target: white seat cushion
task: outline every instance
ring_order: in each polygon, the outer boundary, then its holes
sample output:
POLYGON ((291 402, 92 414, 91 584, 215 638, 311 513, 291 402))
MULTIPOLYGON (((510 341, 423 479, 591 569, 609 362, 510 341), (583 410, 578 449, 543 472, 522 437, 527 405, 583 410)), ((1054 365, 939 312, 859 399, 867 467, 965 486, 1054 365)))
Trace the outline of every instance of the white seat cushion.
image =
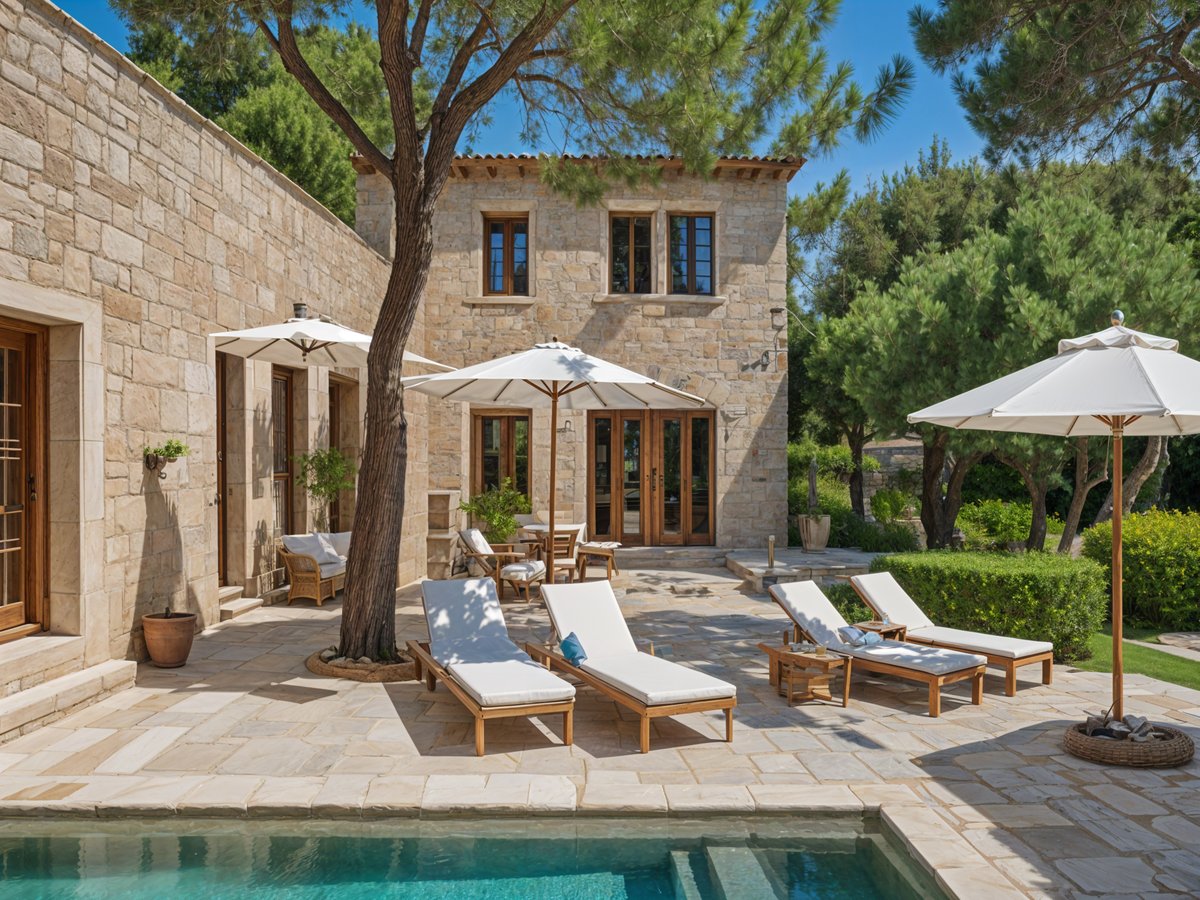
POLYGON ((487 637, 494 638, 510 643, 494 580, 490 578, 430 581, 422 582, 422 598, 431 644, 477 641, 487 637))
POLYGON ((546 570, 545 563, 539 560, 533 560, 507 564, 500 570, 500 577, 505 581, 526 582, 545 577, 546 570))
POLYGON ((323 560, 325 553, 316 534, 293 534, 291 535, 283 535, 281 539, 286 550, 292 554, 311 556, 317 559, 318 563, 325 561, 330 562, 334 560, 323 560))
POLYGON ((768 589, 772 597, 813 640, 828 647, 836 648, 843 643, 838 631, 848 624, 814 581, 801 581, 773 585, 768 589))
POLYGON ((435 640, 430 641, 430 653, 437 662, 448 668, 457 664, 529 659, 528 655, 508 638, 488 635, 473 639, 435 640))
POLYGON ((907 626, 909 630, 931 627, 933 623, 918 606, 889 572, 880 572, 851 576, 851 583, 880 618, 885 618, 892 623, 907 626))
POLYGON ((493 550, 490 544, 486 539, 480 529, 474 528, 469 528, 460 532, 461 537, 468 548, 471 552, 479 554, 492 554, 493 550))
POLYGON ((590 657, 579 667, 648 706, 736 697, 736 686, 719 679, 671 661, 636 651, 630 653, 596 659, 590 657))
POLYGON ((929 647, 912 643, 886 640, 870 646, 858 647, 846 644, 833 647, 837 652, 857 659, 870 660, 934 675, 943 675, 987 664, 986 657, 960 652, 956 650, 929 647))
POLYGON ((574 631, 588 657, 600 659, 637 653, 637 649, 608 581, 601 581, 562 585, 544 585, 542 589, 543 597, 556 632, 561 640, 574 631))
POLYGON ((334 533, 324 532, 314 532, 318 537, 328 544, 333 553, 338 556, 344 558, 348 558, 352 532, 347 531, 334 533))
POLYGON ((333 563, 318 564, 322 579, 327 579, 335 577, 344 573, 346 569, 346 563, 343 559, 333 563))
POLYGON ((975 653, 982 653, 1016 659, 1053 651, 1053 643, 992 635, 970 631, 938 626, 931 626, 918 629, 908 629, 908 638, 975 653))
POLYGON ((331 533, 317 532, 313 532, 313 535, 317 540, 320 550, 317 560, 319 564, 331 564, 339 562, 345 563, 347 560, 347 556, 338 552, 331 540, 331 533))
POLYGON ((503 659, 494 661, 457 663, 447 667, 450 674, 482 707, 509 706, 570 700, 576 695, 574 686, 550 672, 522 653, 523 659, 503 659))
POLYGON ((595 551, 609 551, 617 549, 622 546, 619 542, 607 541, 587 541, 577 544, 577 550, 582 552, 595 551))

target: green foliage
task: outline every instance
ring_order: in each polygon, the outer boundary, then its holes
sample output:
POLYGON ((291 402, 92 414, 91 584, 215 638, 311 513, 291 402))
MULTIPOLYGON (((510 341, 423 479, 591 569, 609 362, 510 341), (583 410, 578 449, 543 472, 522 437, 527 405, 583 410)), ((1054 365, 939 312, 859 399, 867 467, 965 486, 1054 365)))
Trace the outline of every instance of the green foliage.
MULTIPOLYGON (((848 479, 854 468, 851 450, 842 444, 819 445, 809 440, 788 443, 788 467, 789 479, 803 477, 807 481, 810 462, 815 456, 817 462, 819 475, 830 476, 843 481, 848 479)), ((863 472, 877 472, 880 467, 879 461, 871 457, 863 457, 863 472)))
POLYGON ((461 502, 459 508, 469 514, 472 520, 483 532, 488 541, 492 543, 506 542, 518 530, 517 514, 530 514, 531 506, 528 496, 513 487, 511 479, 503 478, 499 486, 487 490, 461 502))
POLYGON ((356 468, 351 460, 337 448, 329 447, 295 455, 291 458, 297 465, 295 481, 316 503, 318 511, 318 527, 325 527, 329 505, 336 500, 340 492, 355 489, 356 468))
MULTIPOLYGON (((1169 630, 1192 630, 1200 628, 1200 513, 1158 510, 1124 516, 1123 522, 1123 595, 1125 615, 1131 624, 1158 627, 1169 630)), ((1111 578, 1112 523, 1107 521, 1083 532, 1083 552, 1086 557, 1100 563, 1111 578)))
POLYGON ((144 455, 155 455, 165 459, 171 460, 180 458, 189 455, 191 451, 190 447, 179 439, 173 438, 165 440, 164 443, 156 447, 146 447, 144 450, 144 455))
POLYGON ((877 521, 885 524, 890 523, 904 516, 910 508, 914 509, 919 508, 919 503, 913 495, 897 488, 883 488, 878 490, 872 495, 870 503, 872 514, 877 521))
POLYGON ((928 617, 938 625, 1035 640, 1049 640, 1055 644, 1055 658, 1061 661, 1087 657, 1089 637, 1102 627, 1106 602, 1104 571, 1092 561, 1042 553, 1006 554, 948 551, 933 551, 878 557, 872 564, 872 571, 890 571, 928 617))
MULTIPOLYGON (((830 516, 831 521, 829 547, 856 547, 869 552, 900 552, 918 549, 918 540, 913 530, 900 522, 884 523, 870 522, 855 514, 851 506, 848 487, 836 477, 829 474, 818 477, 818 512, 830 516)), ((806 512, 807 488, 806 483, 800 498, 801 506, 796 509, 797 513, 806 512)), ((789 483, 789 511, 796 500, 796 492, 793 487, 793 483, 789 483)), ((795 544, 800 544, 797 536, 795 544)))
POLYGON ((958 515, 958 524, 967 536, 967 547, 975 549, 990 549, 1003 548, 1005 544, 1022 542, 1028 533, 1032 516, 1032 506, 1026 502, 1008 502, 997 499, 988 499, 964 504, 958 515))
POLYGON ((832 604, 848 623, 871 621, 876 618, 874 614, 861 599, 855 590, 848 582, 843 581, 831 584, 822 588, 825 594, 832 604))
MULTIPOLYGON (((1139 674, 1200 691, 1200 664, 1193 660, 1180 657, 1124 640, 1122 652, 1123 671, 1127 674, 1139 674)), ((1112 654, 1113 646, 1110 628, 1092 636, 1089 643, 1092 654, 1090 658, 1077 664, 1079 668, 1086 671, 1110 673, 1112 669, 1112 654)))

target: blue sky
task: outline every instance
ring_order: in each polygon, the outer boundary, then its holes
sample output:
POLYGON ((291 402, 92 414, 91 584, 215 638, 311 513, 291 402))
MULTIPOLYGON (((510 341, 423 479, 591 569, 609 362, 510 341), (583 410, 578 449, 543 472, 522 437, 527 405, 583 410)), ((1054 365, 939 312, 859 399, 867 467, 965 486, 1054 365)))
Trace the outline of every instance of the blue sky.
MULTIPOLYGON (((827 181, 843 167, 850 171, 856 191, 872 179, 915 161, 920 150, 928 147, 935 134, 947 141, 955 158, 964 159, 980 152, 982 143, 968 126, 946 78, 935 75, 918 59, 907 24, 907 12, 911 4, 902 0, 843 0, 841 15, 825 41, 831 61, 850 60, 861 83, 869 86, 880 65, 900 51, 916 64, 917 76, 914 90, 897 119, 873 143, 862 145, 851 141, 843 145, 832 158, 811 160, 792 181, 792 193, 805 193, 819 181, 827 181)), ((103 0, 56 0, 61 7, 119 50, 127 49, 125 26, 103 0)), ((473 145, 478 152, 532 152, 558 149, 550 145, 535 147, 521 143, 517 116, 499 108, 493 115, 493 122, 473 145)), ((374 14, 363 9, 356 17, 370 24, 374 14)))

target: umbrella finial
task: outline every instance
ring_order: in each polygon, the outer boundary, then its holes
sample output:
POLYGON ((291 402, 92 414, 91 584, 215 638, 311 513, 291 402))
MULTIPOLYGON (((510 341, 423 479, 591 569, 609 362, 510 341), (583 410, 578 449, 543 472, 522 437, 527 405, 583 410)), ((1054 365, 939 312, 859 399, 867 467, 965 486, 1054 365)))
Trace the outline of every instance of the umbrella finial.
POLYGON ((293 319, 308 319, 308 308, 306 303, 302 302, 295 302, 293 305, 293 319))
POLYGON ((1122 326, 1125 320, 1125 314, 1119 309, 1114 309, 1110 316, 1110 321, 1111 325, 1118 327, 1122 326))

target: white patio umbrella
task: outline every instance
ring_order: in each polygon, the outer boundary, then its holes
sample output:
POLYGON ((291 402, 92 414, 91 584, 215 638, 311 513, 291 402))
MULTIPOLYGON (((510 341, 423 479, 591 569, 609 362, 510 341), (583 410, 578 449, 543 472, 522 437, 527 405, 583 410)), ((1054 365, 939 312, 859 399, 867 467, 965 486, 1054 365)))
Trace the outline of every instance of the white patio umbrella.
MULTIPOLYGON (((216 340, 216 350, 241 357, 292 367, 329 366, 361 368, 366 366, 371 342, 370 336, 324 319, 307 317, 306 306, 296 303, 294 317, 282 323, 242 330, 209 334, 216 340)), ((448 371, 452 368, 404 350, 403 361, 448 371)))
MULTIPOLYGON (((549 404, 551 411, 549 530, 552 535, 555 523, 557 428, 559 410, 654 408, 665 409, 704 405, 703 399, 660 383, 648 377, 585 353, 553 338, 551 342, 536 345, 530 350, 445 373, 404 378, 405 387, 441 398, 464 402, 527 408, 549 404)), ((549 542, 547 572, 553 577, 553 541, 549 542)))
POLYGON ((907 416, 910 423, 932 423, 948 427, 1065 436, 1112 435, 1113 457, 1112 603, 1113 641, 1113 714, 1118 720, 1123 717, 1122 580, 1123 435, 1180 435, 1200 432, 1200 362, 1178 353, 1178 341, 1124 328, 1124 315, 1118 310, 1112 314, 1113 327, 1091 335, 1060 341, 1058 355, 907 416))

